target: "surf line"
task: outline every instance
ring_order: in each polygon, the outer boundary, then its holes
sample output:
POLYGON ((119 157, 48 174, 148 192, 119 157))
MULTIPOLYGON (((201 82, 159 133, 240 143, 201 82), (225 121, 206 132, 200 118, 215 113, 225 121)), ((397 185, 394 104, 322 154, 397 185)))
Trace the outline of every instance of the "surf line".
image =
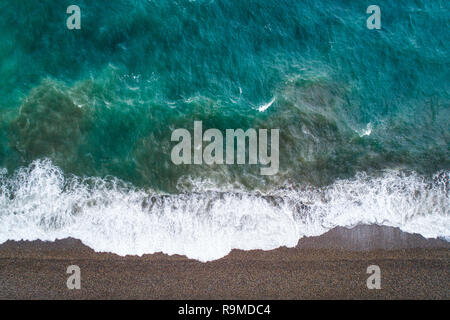
POLYGON ((248 164, 253 165, 260 164, 266 166, 260 168, 260 175, 274 175, 278 173, 279 167, 279 129, 270 129, 270 156, 268 153, 268 129, 259 129, 258 132, 252 128, 245 131, 241 129, 226 129, 225 138, 225 151, 224 148, 224 138, 222 132, 217 129, 208 129, 203 134, 202 121, 194 121, 194 133, 193 144, 190 131, 183 128, 176 129, 172 132, 171 141, 180 142, 172 148, 171 155, 171 160, 175 165, 186 164, 193 164, 200 165, 204 163, 208 165, 218 164, 235 165, 235 157, 238 165, 246 164, 247 156, 247 146, 246 142, 248 139, 248 164), (210 143, 203 148, 203 141, 210 143), (224 160, 224 150, 227 155, 224 160))

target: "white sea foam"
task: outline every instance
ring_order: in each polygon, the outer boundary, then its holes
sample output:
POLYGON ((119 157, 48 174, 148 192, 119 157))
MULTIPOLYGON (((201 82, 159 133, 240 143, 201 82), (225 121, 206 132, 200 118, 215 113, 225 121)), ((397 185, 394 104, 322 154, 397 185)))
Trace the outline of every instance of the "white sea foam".
POLYGON ((359 133, 360 137, 369 136, 371 135, 372 131, 372 124, 369 122, 367 125, 366 129, 365 130, 361 130, 359 133))
POLYGON ((428 238, 450 238, 449 193, 449 172, 442 172, 429 181, 415 174, 406 174, 396 171, 389 171, 378 177, 370 177, 364 174, 359 174, 351 180, 340 180, 323 189, 305 188, 291 188, 284 190, 277 190, 265 195, 258 192, 204 190, 197 192, 174 195, 163 195, 137 189, 118 181, 69 178, 49 161, 36 161, 27 168, 20 169, 12 176, 0 175, 0 243, 10 240, 52 240, 70 237, 76 238, 96 250, 116 253, 120 255, 162 252, 169 254, 179 254, 202 261, 208 261, 223 257, 234 248, 246 250, 255 249, 270 250, 281 246, 294 247, 302 236, 320 235, 336 226, 354 226, 360 224, 374 224, 398 227, 407 232, 419 233, 428 238))
POLYGON ((275 102, 276 98, 276 96, 274 96, 271 101, 258 107, 258 111, 260 112, 264 112, 267 109, 275 102))

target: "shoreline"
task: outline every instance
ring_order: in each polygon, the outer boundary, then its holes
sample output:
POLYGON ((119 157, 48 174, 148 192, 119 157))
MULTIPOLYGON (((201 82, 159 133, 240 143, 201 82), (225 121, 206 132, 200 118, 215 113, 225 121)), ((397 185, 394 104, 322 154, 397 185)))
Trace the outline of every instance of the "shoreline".
POLYGON ((0 246, 0 299, 450 299, 450 243, 436 239, 426 239, 419 235, 405 233, 396 228, 373 226, 359 226, 352 229, 338 227, 318 237, 302 238, 294 249, 283 247, 269 251, 255 250, 247 251, 233 250, 226 256, 220 259, 204 263, 178 255, 169 256, 162 253, 149 254, 141 256, 120 256, 109 253, 98 253, 75 239, 58 240, 54 242, 32 241, 8 241, 0 246), (366 272, 368 265, 378 265, 381 270, 381 290, 369 290, 365 283, 369 276, 366 272), (81 272, 81 290, 67 290, 66 282, 69 275, 66 271, 69 265, 79 265, 81 272))

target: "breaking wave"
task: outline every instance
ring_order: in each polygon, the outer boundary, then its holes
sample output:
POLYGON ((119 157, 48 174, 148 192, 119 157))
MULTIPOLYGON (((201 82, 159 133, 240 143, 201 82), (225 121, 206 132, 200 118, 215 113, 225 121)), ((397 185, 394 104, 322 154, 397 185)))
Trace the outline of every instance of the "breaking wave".
POLYGON ((371 176, 361 173, 351 179, 337 180, 331 185, 321 188, 296 185, 268 192, 218 189, 201 182, 190 192, 174 194, 164 194, 138 188, 115 178, 82 178, 65 174, 49 160, 37 160, 27 167, 22 167, 9 176, 5 170, 0 171, 0 243, 10 240, 41 240, 50 241, 70 237, 79 239, 85 244, 97 251, 115 253, 121 255, 138 255, 162 252, 170 255, 178 254, 202 261, 209 261, 223 257, 233 249, 249 250, 254 249, 270 250, 282 246, 295 247, 301 237, 320 235, 337 226, 351 227, 360 224, 373 224, 397 227, 406 232, 418 233, 428 238, 440 237, 449 240, 450 234, 449 171, 442 171, 429 178, 401 171, 389 170, 378 176, 371 176))

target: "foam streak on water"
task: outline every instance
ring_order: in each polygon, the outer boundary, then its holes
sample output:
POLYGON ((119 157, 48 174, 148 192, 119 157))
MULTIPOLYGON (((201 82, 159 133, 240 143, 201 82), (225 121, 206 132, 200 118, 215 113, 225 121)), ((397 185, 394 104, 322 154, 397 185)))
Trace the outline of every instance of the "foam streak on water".
POLYGON ((404 231, 418 233, 430 238, 441 237, 448 239, 450 235, 449 196, 448 192, 449 172, 441 172, 429 181, 415 174, 406 174, 396 171, 388 171, 378 178, 361 174, 349 180, 339 180, 324 189, 295 187, 284 190, 275 190, 269 194, 239 191, 210 191, 165 195, 137 189, 118 180, 106 180, 97 178, 83 179, 65 176, 63 172, 48 160, 40 160, 8 177, 4 171, 0 178, 0 243, 10 240, 52 240, 70 237, 76 238, 97 251, 112 252, 121 255, 131 254, 138 255, 162 252, 169 254, 179 254, 202 261, 209 261, 223 257, 235 248, 244 250, 259 249, 270 250, 281 246, 294 247, 302 236, 320 235, 336 226, 354 226, 360 224, 374 224, 398 227, 404 231))

